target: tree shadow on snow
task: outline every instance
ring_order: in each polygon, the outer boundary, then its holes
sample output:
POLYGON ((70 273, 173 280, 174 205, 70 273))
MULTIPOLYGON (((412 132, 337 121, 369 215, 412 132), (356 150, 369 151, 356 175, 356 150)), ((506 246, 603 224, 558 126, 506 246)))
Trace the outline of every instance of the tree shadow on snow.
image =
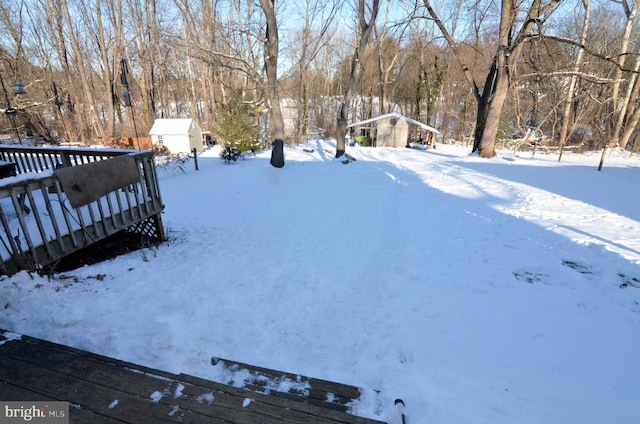
MULTIPOLYGON (((475 171, 499 178, 524 184, 598 207, 640 222, 640 202, 630 200, 638 198, 638 185, 629 184, 629 181, 637 181, 640 177, 640 169, 631 167, 619 167, 606 169, 599 172, 595 166, 573 165, 566 165, 555 163, 546 163, 542 165, 527 165, 526 159, 515 158, 514 161, 504 161, 500 163, 495 160, 488 160, 484 162, 457 160, 451 161, 456 165, 470 168, 475 171)), ((504 159, 513 159, 506 156, 504 159)))

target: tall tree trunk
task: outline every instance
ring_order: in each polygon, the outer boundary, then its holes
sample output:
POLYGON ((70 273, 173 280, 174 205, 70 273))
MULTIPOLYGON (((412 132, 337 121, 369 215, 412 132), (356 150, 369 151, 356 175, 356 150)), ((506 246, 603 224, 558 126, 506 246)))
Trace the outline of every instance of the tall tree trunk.
POLYGON ((622 100, 624 106, 621 106, 613 137, 612 144, 618 142, 617 143, 622 149, 626 148, 629 139, 630 131, 633 132, 635 125, 631 122, 634 121, 632 117, 640 107, 636 102, 634 111, 634 103, 632 99, 637 99, 640 91, 640 84, 638 84, 638 75, 640 72, 640 51, 636 55, 634 67, 628 79, 626 92, 622 100))
POLYGON ((495 156, 495 142, 499 128, 500 120, 504 103, 508 93, 509 83, 509 78, 507 68, 507 59, 505 49, 499 49, 485 83, 485 89, 481 94, 475 95, 478 103, 474 141, 472 152, 477 152, 480 157, 487 158, 495 156))
MULTIPOLYGON (((54 43, 59 62, 67 81, 68 88, 60 93, 60 98, 55 101, 59 105, 64 104, 69 113, 73 115, 75 119, 75 125, 73 129, 66 125, 65 132, 65 137, 67 141, 75 141, 79 139, 85 145, 87 141, 86 120, 81 110, 77 105, 80 101, 79 97, 76 97, 76 91, 72 89, 75 83, 74 76, 69 59, 69 53, 65 39, 64 23, 62 15, 61 5, 56 0, 47 0, 48 11, 52 21, 54 43)), ((59 85, 53 82, 53 91, 57 93, 59 85)))
POLYGON ((379 6, 379 0, 373 0, 370 17, 368 23, 365 12, 366 0, 358 0, 359 41, 355 51, 352 57, 349 81, 340 108, 339 115, 337 119, 336 138, 336 159, 345 154, 345 139, 348 117, 349 106, 355 94, 362 68, 360 60, 360 54, 363 54, 366 47, 375 23, 379 6))
MULTIPOLYGON (((570 82, 562 114, 562 124, 559 137, 560 153, 558 159, 559 162, 561 159, 569 132, 569 123, 571 119, 571 111, 574 100, 575 90, 577 83, 578 75, 584 54, 584 49, 579 49, 575 60, 573 69, 575 74, 571 76, 570 82)), ((580 41, 581 44, 585 44, 587 38, 591 13, 591 0, 582 0, 584 11, 583 26, 580 41)))
POLYGON ((114 133, 115 119, 115 105, 117 96, 115 89, 116 88, 113 74, 109 59, 105 37, 105 32, 103 26, 103 21, 101 5, 101 0, 96 0, 95 5, 96 20, 97 24, 97 37, 102 65, 102 78, 105 91, 109 97, 108 101, 104 102, 106 122, 105 125, 105 132, 106 136, 112 136, 114 133))
POLYGON ((478 103, 478 109, 475 132, 475 137, 472 152, 477 152, 480 157, 487 158, 495 156, 495 142, 499 128, 504 103, 508 93, 509 79, 508 61, 510 56, 515 54, 511 38, 516 15, 515 3, 511 0, 502 0, 502 4, 498 38, 498 47, 492 65, 484 85, 482 92, 475 92, 478 103))
POLYGON ((391 7, 390 4, 390 0, 386 0, 387 2, 384 22, 381 24, 382 30, 380 34, 377 33, 377 28, 374 24, 374 29, 376 37, 377 66, 379 83, 379 111, 381 114, 391 112, 392 106, 388 100, 387 87, 389 84, 389 78, 394 67, 399 57, 402 52, 402 48, 398 45, 388 63, 385 64, 385 54, 388 53, 388 49, 385 49, 385 40, 388 39, 387 36, 389 17, 391 7))
POLYGON ((271 159, 271 165, 275 167, 280 168, 284 166, 284 123, 282 115, 278 89, 277 71, 279 42, 277 22, 275 12, 275 0, 260 0, 260 4, 266 19, 266 35, 264 53, 266 76, 267 74, 268 91, 270 103, 270 133, 273 141, 273 145, 271 159))
MULTIPOLYGON (((629 115, 623 132, 620 137, 620 147, 625 149, 631 137, 634 132, 639 127, 640 119, 640 106, 637 106, 633 112, 629 115)), ((632 94, 632 98, 636 98, 640 97, 640 81, 636 76, 635 80, 634 89, 632 94)), ((636 68, 636 72, 638 71, 636 68)))
MULTIPOLYGON (((308 70, 308 62, 307 57, 310 34, 308 12, 305 16, 305 26, 302 31, 300 43, 301 43, 301 51, 299 61, 299 71, 298 82, 299 94, 298 96, 300 104, 298 108, 298 122, 296 134, 296 140, 299 141, 306 137, 308 125, 308 92, 307 88, 308 70)), ((308 1, 307 3, 307 11, 308 9, 308 1)))
POLYGON ((124 55, 123 15, 123 5, 121 0, 118 0, 112 4, 112 11, 111 16, 112 20, 111 24, 114 34, 113 46, 111 52, 111 69, 113 93, 114 112, 118 122, 122 124, 123 119, 118 94, 118 84, 121 84, 119 73, 120 65, 120 61, 124 55))
POLYGON ((85 67, 84 52, 81 48, 77 38, 76 33, 66 0, 61 0, 60 5, 63 17, 67 25, 68 31, 68 35, 74 54, 74 58, 77 74, 81 83, 84 97, 85 107, 88 111, 88 118, 93 126, 94 134, 100 138, 104 138, 104 130, 96 110, 96 103, 94 99, 92 87, 90 81, 90 71, 85 67))
MULTIPOLYGON (((627 114, 627 110, 630 100, 630 96, 633 86, 634 79, 637 77, 637 73, 632 73, 627 83, 627 89, 624 97, 620 97, 621 86, 623 79, 623 69, 625 64, 632 33, 638 14, 640 7, 640 0, 632 0, 632 4, 630 8, 626 0, 619 1, 623 6, 627 18, 622 40, 620 53, 619 66, 616 70, 615 80, 613 84, 612 99, 614 114, 616 118, 611 137, 608 144, 611 148, 618 143, 620 135, 623 131, 624 121, 627 114)), ((637 71, 640 58, 636 58, 635 71, 637 71)))
POLYGON ((623 97, 619 99, 619 94, 623 73, 623 68, 625 63, 633 27, 637 18, 640 7, 640 0, 632 0, 632 5, 630 8, 626 0, 622 0, 621 3, 624 9, 627 19, 625 26, 620 53, 619 67, 616 71, 616 78, 614 83, 612 96, 615 120, 614 125, 610 139, 604 146, 599 165, 597 170, 601 170, 605 159, 608 148, 616 146, 623 137, 625 147, 631 134, 635 128, 637 121, 633 122, 635 118, 633 113, 629 113, 629 108, 635 97, 632 96, 635 90, 637 98, 637 91, 635 88, 637 77, 637 73, 640 68, 640 57, 637 57, 633 67, 633 71, 627 81, 627 89, 623 97), (625 124, 625 118, 630 118, 632 121, 625 124), (627 131, 631 128, 631 132, 627 131))
MULTIPOLYGON (((37 49, 35 54, 44 69, 49 75, 53 75, 53 62, 56 54, 60 55, 58 59, 60 63, 57 69, 63 69, 62 76, 67 69, 63 64, 62 53, 64 50, 60 44, 57 35, 59 34, 56 28, 57 23, 56 14, 50 12, 53 5, 42 3, 39 6, 28 9, 27 13, 29 25, 33 28, 39 30, 33 31, 36 35, 34 40, 37 44, 37 49), (48 16, 49 18, 45 24, 38 18, 42 16, 48 16), (44 34, 46 34, 47 41, 45 42, 44 34), (51 49, 51 43, 54 47, 53 52, 51 49), (44 27, 44 31, 38 31, 44 27)), ((52 100, 51 105, 51 112, 54 117, 55 133, 64 140, 70 140, 73 132, 69 127, 72 119, 72 111, 65 112, 64 107, 64 95, 58 81, 52 78, 49 84, 50 88, 45 90, 45 95, 52 100)), ((56 144, 59 142, 55 137, 52 142, 56 144)))
POLYGON ((352 58, 350 75, 349 80, 344 97, 340 106, 339 114, 337 119, 336 138, 336 159, 344 155, 346 148, 345 139, 348 123, 348 115, 351 102, 356 90, 357 83, 360 77, 361 67, 359 57, 360 46, 362 46, 362 37, 360 44, 352 58))

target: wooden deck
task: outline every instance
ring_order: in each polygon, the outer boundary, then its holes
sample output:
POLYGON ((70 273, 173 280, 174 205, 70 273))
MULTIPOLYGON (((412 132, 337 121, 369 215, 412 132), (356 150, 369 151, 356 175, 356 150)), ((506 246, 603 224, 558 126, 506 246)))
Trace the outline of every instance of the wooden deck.
POLYGON ((12 147, 0 146, 0 161, 15 165, 15 173, 7 173, 0 183, 0 274, 10 275, 21 270, 34 271, 42 273, 53 272, 60 259, 114 234, 124 230, 143 234, 149 238, 161 241, 165 238, 161 218, 163 206, 152 152, 108 149, 12 147))
POLYGON ((350 415, 346 412, 348 403, 361 395, 355 387, 299 376, 213 358, 212 366, 227 367, 231 370, 246 369, 254 383, 239 388, 183 374, 178 375, 148 368, 30 337, 0 330, 0 401, 69 401, 69 422, 90 424, 111 423, 314 423, 353 423, 372 424, 380 422, 350 415), (271 382, 289 378, 306 387, 303 392, 281 392, 272 388, 271 382))

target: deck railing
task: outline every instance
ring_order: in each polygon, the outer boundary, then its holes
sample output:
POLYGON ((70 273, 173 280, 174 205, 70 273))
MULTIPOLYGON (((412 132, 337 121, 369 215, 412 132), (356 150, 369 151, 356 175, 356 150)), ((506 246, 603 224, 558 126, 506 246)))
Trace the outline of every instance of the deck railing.
POLYGON ((163 208, 152 151, 114 150, 110 149, 10 147, 0 145, 0 160, 15 163, 17 176, 0 179, 0 224, 3 230, 0 234, 0 274, 10 275, 20 270, 41 271, 54 268, 60 259, 122 230, 134 231, 161 241, 165 239, 161 218, 163 208), (122 155, 129 155, 134 158, 139 176, 137 181, 103 195, 96 200, 78 207, 72 207, 56 174, 56 170, 110 159, 122 155))

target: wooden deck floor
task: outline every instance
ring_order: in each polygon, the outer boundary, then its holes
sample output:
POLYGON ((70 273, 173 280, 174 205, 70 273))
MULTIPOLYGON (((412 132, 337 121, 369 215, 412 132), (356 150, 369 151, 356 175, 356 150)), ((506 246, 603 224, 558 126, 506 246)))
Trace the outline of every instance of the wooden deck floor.
POLYGON ((253 386, 238 388, 183 374, 178 375, 148 368, 30 337, 17 335, 0 329, 0 401, 69 401, 69 422, 90 424, 111 423, 296 423, 354 423, 371 424, 380 422, 357 417, 346 413, 346 404, 361 394, 355 387, 288 374, 214 358, 211 364, 232 369, 245 369, 255 377, 253 386), (303 393, 282 393, 268 389, 270 379, 291 377, 308 387, 303 393))

